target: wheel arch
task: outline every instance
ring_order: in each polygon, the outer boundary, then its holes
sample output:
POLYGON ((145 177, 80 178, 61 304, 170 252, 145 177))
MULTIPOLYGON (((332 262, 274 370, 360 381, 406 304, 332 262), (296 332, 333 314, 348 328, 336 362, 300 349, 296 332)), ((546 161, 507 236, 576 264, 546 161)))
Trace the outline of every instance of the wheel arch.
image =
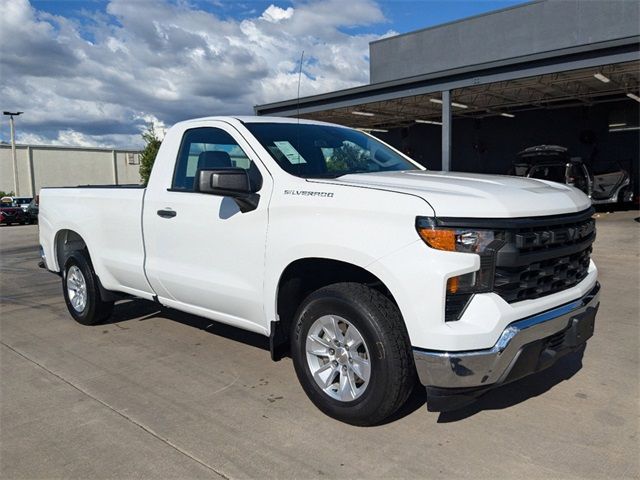
POLYGON ((289 347, 289 331, 299 306, 306 297, 315 290, 334 283, 349 282, 361 283, 382 293, 400 310, 398 303, 387 286, 380 278, 364 267, 343 260, 321 257, 306 257, 294 260, 283 269, 277 284, 275 299, 275 311, 278 319, 271 322, 270 347, 273 360, 277 360, 287 355, 289 347))
POLYGON ((88 245, 82 236, 74 230, 70 229, 62 229, 56 232, 54 246, 55 258, 58 265, 58 271, 60 276, 64 276, 63 270, 68 258, 75 252, 85 252, 89 265, 95 276, 100 295, 103 301, 113 301, 120 298, 122 295, 104 288, 99 276, 95 273, 88 245))
MULTIPOLYGON (((81 235, 74 230, 68 228, 64 228, 57 231, 55 235, 54 246, 55 260, 57 263, 58 270, 61 274, 66 261, 74 251, 89 250, 87 244, 81 235)), ((91 255, 89 253, 89 260, 91 255)))

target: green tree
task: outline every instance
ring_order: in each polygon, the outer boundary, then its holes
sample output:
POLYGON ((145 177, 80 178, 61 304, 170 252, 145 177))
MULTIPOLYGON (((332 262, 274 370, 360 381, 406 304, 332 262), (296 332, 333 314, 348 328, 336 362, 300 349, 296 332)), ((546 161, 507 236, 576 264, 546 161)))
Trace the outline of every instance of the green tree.
POLYGON ((357 145, 351 142, 346 141, 339 147, 333 149, 330 157, 328 158, 326 163, 328 172, 362 171, 367 171, 370 155, 368 151, 357 145))
POLYGON ((139 171, 142 183, 146 185, 148 182, 155 159, 161 144, 161 140, 159 139, 153 123, 152 122, 142 134, 142 137, 146 145, 140 155, 140 164, 139 171))

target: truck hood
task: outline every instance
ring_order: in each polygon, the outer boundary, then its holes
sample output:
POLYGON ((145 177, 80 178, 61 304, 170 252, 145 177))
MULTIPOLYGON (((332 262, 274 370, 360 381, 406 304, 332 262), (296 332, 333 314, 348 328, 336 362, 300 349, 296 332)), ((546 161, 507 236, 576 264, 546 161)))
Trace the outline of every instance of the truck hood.
POLYGON ((591 206, 589 198, 582 192, 575 188, 555 182, 520 177, 452 172, 410 171, 400 171, 346 175, 330 181, 330 183, 376 188, 419 196, 431 205, 436 215, 443 217, 483 217, 506 218, 551 215, 583 211, 591 206))

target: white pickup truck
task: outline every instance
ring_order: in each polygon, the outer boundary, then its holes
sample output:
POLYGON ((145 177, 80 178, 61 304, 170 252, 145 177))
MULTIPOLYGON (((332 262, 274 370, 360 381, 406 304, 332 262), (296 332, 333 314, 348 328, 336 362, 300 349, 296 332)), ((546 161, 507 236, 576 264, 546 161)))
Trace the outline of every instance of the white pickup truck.
POLYGON ((158 153, 148 186, 48 188, 41 190, 40 221, 41 265, 62 277, 63 292, 70 314, 80 323, 92 326, 108 318, 118 298, 133 296, 268 336, 274 360, 290 354, 303 389, 315 405, 332 417, 360 426, 380 423, 403 404, 418 380, 427 388, 427 408, 440 411, 460 407, 491 388, 544 369, 567 352, 581 351, 593 331, 598 302, 597 270, 590 258, 596 232, 589 198, 575 188, 547 181, 513 177, 428 171, 398 151, 364 132, 326 123, 268 117, 211 117, 180 122, 169 130, 158 153))

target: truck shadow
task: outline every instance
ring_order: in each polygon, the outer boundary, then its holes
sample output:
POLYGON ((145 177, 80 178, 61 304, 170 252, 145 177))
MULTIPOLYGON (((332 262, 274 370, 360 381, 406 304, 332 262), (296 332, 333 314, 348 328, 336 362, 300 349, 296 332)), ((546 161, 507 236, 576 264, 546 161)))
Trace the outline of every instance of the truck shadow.
POLYGON ((142 321, 147 319, 161 316, 162 309, 158 304, 146 300, 136 299, 119 300, 115 305, 111 315, 102 325, 116 324, 134 320, 142 321))
MULTIPOLYGON (((489 391, 465 407, 452 411, 439 413, 437 423, 448 423, 462 421, 484 410, 499 410, 508 408, 543 394, 558 384, 573 377, 582 367, 583 350, 563 356, 552 367, 514 382, 489 391)), ((160 318, 180 323, 192 327, 269 352, 269 339, 262 335, 186 313, 162 307, 150 301, 134 299, 118 302, 108 323, 112 324, 136 320, 141 321, 154 318, 160 318)), ((425 389, 417 385, 404 405, 394 414, 381 424, 392 423, 413 413, 427 404, 427 397, 425 389)))
MULTIPOLYGON (((452 411, 439 413, 437 423, 450 423, 464 420, 482 411, 489 410, 499 410, 508 408, 544 393, 563 381, 570 379, 582 368, 582 361, 584 349, 567 355, 558 360, 555 364, 547 369, 514 382, 489 391, 466 406, 452 411)), ((427 404, 427 395, 425 389, 417 384, 407 401, 395 414, 385 420, 382 425, 392 423, 413 413, 427 404)))
POLYGON ((228 325, 186 313, 175 310, 162 308, 162 317, 186 325, 206 331, 209 333, 264 350, 269 351, 269 339, 265 336, 228 325))
POLYGON ((437 423, 449 423, 463 420, 485 410, 499 410, 508 408, 538 396, 548 391, 555 386, 573 377, 582 367, 582 361, 584 353, 584 348, 561 358, 553 365, 545 370, 489 391, 470 404, 458 410, 440 413, 437 423))
POLYGON ((113 314, 105 324, 113 324, 135 320, 142 321, 153 318, 160 318, 176 322, 206 331, 210 333, 258 348, 269 351, 269 339, 262 335, 200 317, 161 306, 151 301, 136 299, 119 301, 114 308, 113 314))

